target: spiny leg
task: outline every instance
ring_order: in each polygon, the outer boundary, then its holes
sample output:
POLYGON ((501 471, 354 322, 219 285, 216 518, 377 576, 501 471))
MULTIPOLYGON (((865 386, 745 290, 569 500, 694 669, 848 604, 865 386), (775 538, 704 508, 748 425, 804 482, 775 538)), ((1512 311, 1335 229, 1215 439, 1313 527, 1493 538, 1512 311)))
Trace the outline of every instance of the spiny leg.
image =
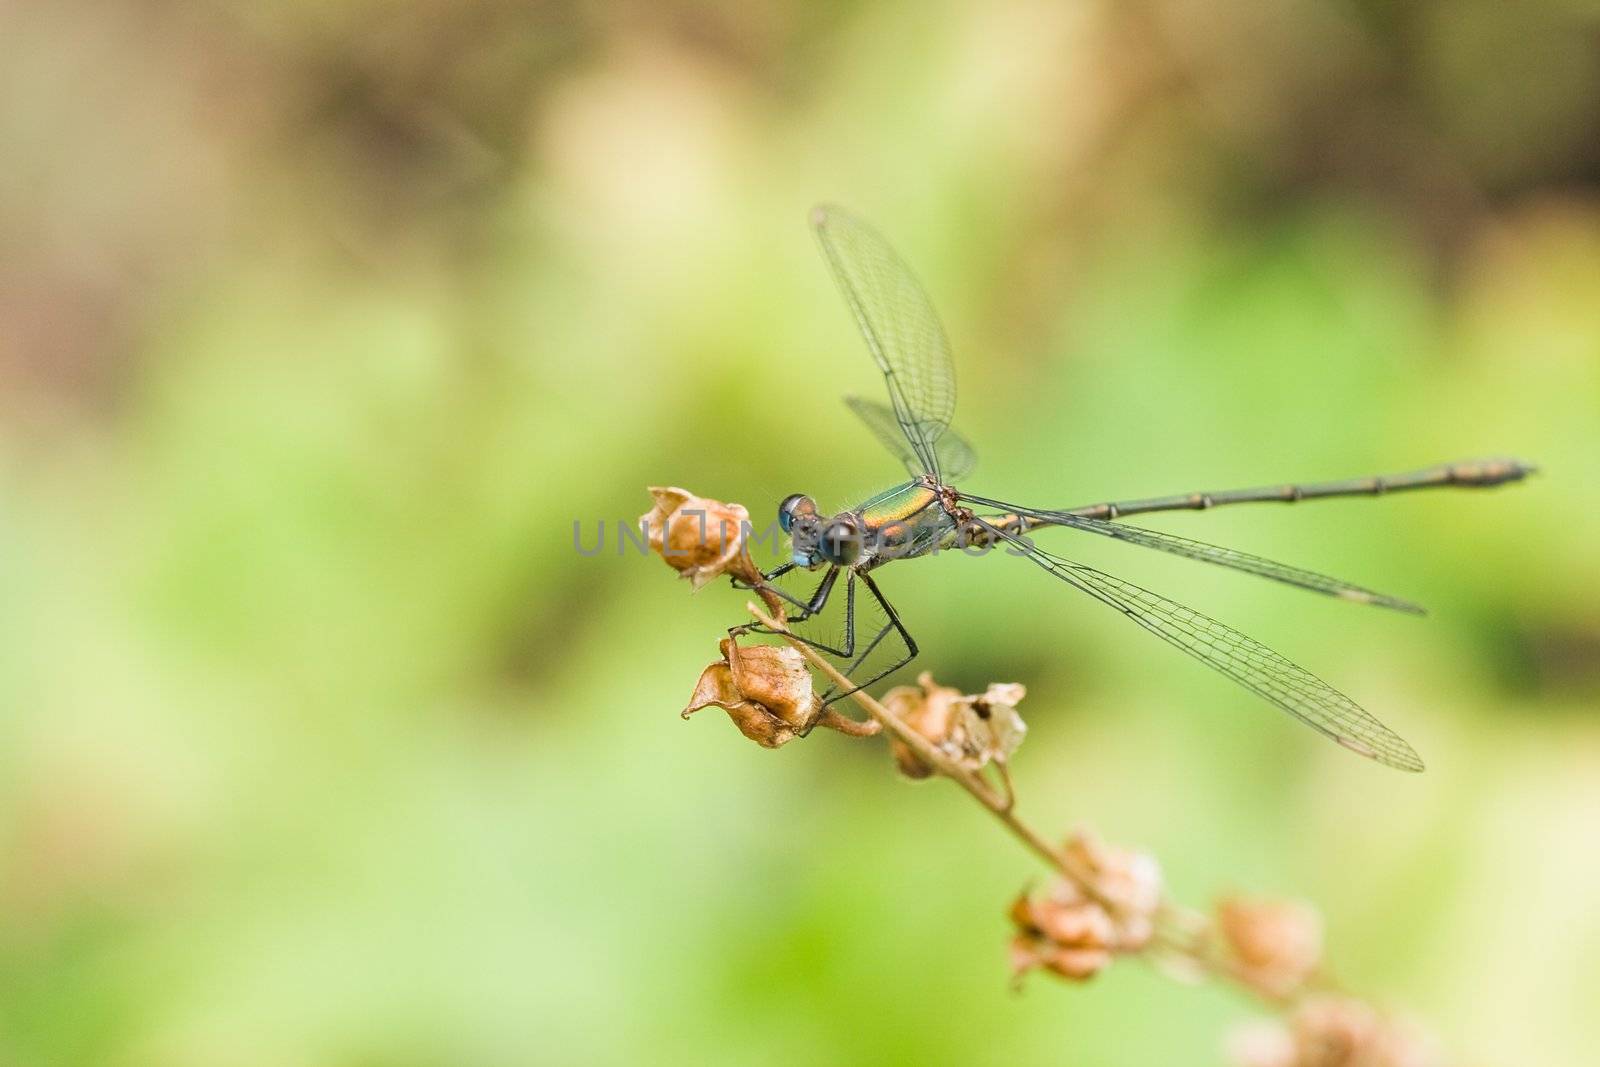
MULTIPOLYGON (((775 568, 771 572, 761 573, 760 578, 760 584, 768 583, 794 570, 799 565, 793 562, 787 562, 775 568)), ((731 578, 734 588, 745 589, 753 589, 758 586, 733 574, 731 578)))
MULTIPOLYGON (((824 610, 838 579, 840 567, 831 567, 809 599, 804 602, 792 594, 775 586, 764 586, 776 595, 799 608, 801 614, 788 620, 787 633, 804 644, 834 657, 848 659, 854 655, 855 641, 854 611, 855 597, 855 571, 847 578, 845 611, 846 615, 844 648, 836 648, 824 642, 795 633, 792 628, 793 623, 802 622, 824 610)), ((747 633, 773 633, 777 632, 757 623, 747 623, 729 628, 730 636, 737 637, 747 633)))
MULTIPOLYGON (((837 579, 839 568, 831 566, 810 597, 804 601, 780 587, 763 582, 761 588, 769 591, 790 604, 800 609, 800 614, 789 621, 803 621, 822 610, 830 596, 837 579)), ((784 573, 781 567, 773 576, 784 573)))
MULTIPOLYGON (((917 644, 875 582, 866 574, 851 570, 846 580, 844 635, 841 648, 787 629, 787 635, 820 652, 849 662, 842 672, 848 675, 860 668, 891 632, 898 634, 906 653, 890 665, 849 689, 835 692, 831 687, 819 697, 826 706, 882 679, 913 660, 920 653, 917 644), (858 576, 867 587, 883 611, 887 620, 876 632, 860 653, 856 654, 857 628, 855 609, 855 589, 858 576)), ((836 584, 840 568, 832 567, 806 602, 776 586, 765 586, 782 599, 800 609, 801 614, 787 622, 801 622, 823 611, 836 584)), ((758 624, 752 623, 730 628, 730 634, 775 632, 758 624)), ((763 577, 771 579, 793 569, 793 565, 786 565, 763 577)))
MULTIPOLYGON (((852 688, 835 694, 824 694, 824 702, 829 704, 869 686, 886 677, 913 660, 920 651, 914 639, 899 618, 898 614, 869 575, 860 572, 859 577, 884 611, 887 621, 860 656, 850 664, 849 670, 857 669, 891 630, 898 634, 905 648, 905 655, 852 688)), ((854 644, 853 620, 850 644, 854 644)))
POLYGON ((882 642, 884 638, 893 630, 893 625, 886 621, 878 630, 870 643, 854 658, 843 672, 848 676, 852 674, 862 666, 882 642))

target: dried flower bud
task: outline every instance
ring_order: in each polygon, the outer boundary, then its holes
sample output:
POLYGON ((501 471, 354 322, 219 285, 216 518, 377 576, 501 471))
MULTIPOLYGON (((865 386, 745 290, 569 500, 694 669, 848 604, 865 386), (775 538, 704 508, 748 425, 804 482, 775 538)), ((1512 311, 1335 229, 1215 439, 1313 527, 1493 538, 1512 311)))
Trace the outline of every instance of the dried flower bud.
MULTIPOLYGON (((983 695, 963 695, 956 689, 935 684, 927 671, 918 677, 918 687, 899 686, 886 693, 881 702, 905 724, 969 770, 977 771, 991 761, 1004 764, 1024 738, 1027 728, 1015 707, 1026 694, 1025 686, 1014 683, 991 684, 983 695)), ((891 739, 891 752, 901 772, 912 778, 926 778, 934 772, 902 741, 891 739)))
POLYGON ((1065 878, 1058 880, 1047 895, 1036 898, 1020 895, 1008 912, 1017 932, 1011 944, 1012 969, 1017 977, 1033 969, 1045 969, 1067 978, 1084 979, 1105 968, 1115 954, 1144 950, 1153 937, 1155 916, 1161 901, 1161 882, 1158 864, 1147 854, 1111 848, 1082 831, 1067 842, 1065 853, 1076 868, 1094 880, 1097 896, 1091 896, 1075 881, 1065 878))
POLYGON ((1267 996, 1281 998, 1299 989, 1320 965, 1322 950, 1322 924, 1320 916, 1314 908, 1301 902, 1264 900, 1233 897, 1222 900, 1216 907, 1217 926, 1236 963, 1241 978, 1267 996))
POLYGON ((703 670, 687 707, 681 712, 683 719, 708 706, 722 707, 739 730, 747 737, 766 748, 776 748, 821 726, 853 736, 874 736, 881 728, 876 721, 857 722, 825 707, 814 694, 812 678, 800 653, 792 647, 772 645, 741 646, 727 637, 719 645, 723 658, 703 670))
POLYGON ((789 646, 761 645, 741 647, 728 637, 719 644, 723 659, 706 667, 698 681, 693 696, 682 714, 685 718, 707 706, 721 706, 744 735, 767 748, 776 748, 807 732, 817 722, 822 710, 813 692, 812 678, 800 653, 789 646))
POLYGON ((720 575, 729 574, 754 584, 760 575, 748 554, 749 515, 744 506, 698 497, 684 489, 672 487, 649 487, 655 502, 652 510, 640 517, 652 548, 697 589, 720 575))
POLYGON ((1345 997, 1319 997, 1305 1001, 1285 1024, 1257 1022, 1235 1030, 1228 1043, 1230 1059, 1241 1067, 1436 1067, 1441 1062, 1436 1043, 1411 1025, 1387 1017, 1362 1001, 1345 997))
POLYGON ((1018 980, 1030 970, 1042 968, 1066 979, 1087 980, 1111 963, 1117 933, 1110 918, 1099 904, 1088 900, 1069 901, 1051 898, 1032 900, 1023 892, 1012 904, 1009 915, 1017 930, 1010 947, 1014 980, 1018 980))
POLYGON ((1162 897, 1162 879, 1159 863, 1150 854, 1107 846, 1089 831, 1080 831, 1067 841, 1064 851, 1070 860, 1090 877, 1100 894, 1114 906, 1114 918, 1118 932, 1117 947, 1125 952, 1144 948, 1154 935, 1155 919, 1162 897))

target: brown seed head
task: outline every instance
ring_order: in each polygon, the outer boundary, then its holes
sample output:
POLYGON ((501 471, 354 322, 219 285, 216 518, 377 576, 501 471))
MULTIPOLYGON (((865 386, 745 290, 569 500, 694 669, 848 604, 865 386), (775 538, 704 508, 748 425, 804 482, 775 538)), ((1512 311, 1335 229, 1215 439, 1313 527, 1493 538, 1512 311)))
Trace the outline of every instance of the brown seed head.
POLYGON ((720 575, 729 574, 751 583, 758 581, 759 574, 748 554, 748 512, 743 506, 700 497, 677 487, 649 487, 655 504, 639 521, 648 534, 650 547, 697 589, 720 575))
POLYGON ((768 645, 738 646, 730 637, 721 642, 722 661, 711 664, 702 672, 688 706, 681 712, 685 718, 707 706, 722 707, 744 735, 764 747, 776 748, 807 732, 819 719, 823 711, 813 691, 811 676, 801 655, 792 647, 768 645))
POLYGON ((1217 927, 1236 962, 1239 974, 1248 983, 1269 997, 1284 997, 1300 989, 1320 965, 1322 950, 1322 920, 1316 909, 1302 902, 1243 898, 1235 896, 1219 901, 1216 910, 1217 927))
MULTIPOLYGON (((899 686, 886 693, 881 702, 906 725, 969 770, 977 771, 992 760, 1003 764, 1022 742, 1027 730, 1015 707, 1026 694, 1025 686, 1014 683, 991 684, 982 695, 964 695, 954 688, 937 685, 926 671, 919 676, 917 686, 899 686)), ((934 772, 903 742, 891 738, 891 752, 900 771, 911 778, 925 778, 934 772)))
POLYGON ((739 645, 729 637, 719 644, 722 659, 707 666, 698 680, 690 701, 681 714, 685 718, 708 706, 722 707, 739 730, 747 737, 766 748, 777 748, 819 726, 854 736, 874 736, 881 727, 875 720, 855 721, 822 704, 813 691, 813 680, 800 653, 788 645, 739 645))
MULTIPOLYGON (((1114 905, 1114 919, 1118 934, 1117 946, 1126 952, 1144 948, 1153 937, 1155 920, 1162 898, 1162 878, 1159 863, 1150 854, 1106 845, 1089 831, 1079 831, 1065 843, 1064 852, 1081 869, 1090 875, 1100 893, 1114 905)), ((1069 883, 1063 883, 1075 894, 1079 891, 1069 883)))
POLYGON ((1008 913, 1017 931, 1009 946, 1014 981, 1034 969, 1046 970, 1066 979, 1087 980, 1110 964, 1115 946, 1116 929, 1101 905, 1089 900, 1067 901, 1052 898, 1030 899, 1025 892, 1014 901, 1008 913))
POLYGON ((1046 895, 1031 898, 1025 894, 1015 899, 1008 914, 1017 932, 1010 946, 1013 971, 1017 978, 1031 969, 1044 969, 1066 978, 1085 979, 1107 966, 1115 954, 1141 951, 1152 941, 1155 916, 1161 901, 1161 880, 1158 864, 1147 854, 1108 847, 1085 831, 1068 840, 1064 852, 1074 867, 1093 879, 1099 897, 1092 897, 1075 881, 1064 877, 1056 881, 1046 895))

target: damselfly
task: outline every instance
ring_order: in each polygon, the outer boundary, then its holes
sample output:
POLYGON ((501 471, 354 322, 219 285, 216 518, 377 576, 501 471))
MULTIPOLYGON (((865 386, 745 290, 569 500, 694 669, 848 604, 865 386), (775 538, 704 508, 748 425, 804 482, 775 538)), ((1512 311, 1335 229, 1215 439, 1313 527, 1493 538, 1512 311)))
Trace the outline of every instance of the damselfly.
POLYGON ((1234 569, 1335 597, 1417 614, 1423 610, 1407 601, 1294 566, 1121 522, 1135 514, 1264 501, 1290 502, 1340 496, 1367 496, 1443 486, 1488 487, 1522 479, 1533 467, 1512 459, 1454 463, 1401 474, 1322 483, 1187 494, 1057 509, 1024 507, 954 487, 975 467, 975 451, 950 427, 956 395, 950 345, 924 289, 884 239, 872 228, 838 207, 815 208, 811 221, 833 274, 886 383, 889 405, 852 397, 845 402, 910 473, 911 479, 838 514, 823 514, 806 494, 792 494, 779 505, 779 524, 790 540, 791 559, 763 576, 763 584, 792 605, 790 628, 822 613, 843 582, 844 626, 837 638, 798 637, 842 663, 848 676, 876 654, 892 661, 857 682, 869 686, 915 658, 918 645, 873 575, 887 561, 921 557, 949 548, 995 547, 1028 560, 1056 579, 1101 602, 1342 745, 1394 768, 1420 772, 1424 765, 1410 745, 1345 695, 1252 638, 1185 605, 1039 546, 1027 535, 1040 527, 1066 527, 1234 569), (771 583, 791 571, 823 572, 813 592, 802 597, 771 583), (859 625, 858 586, 882 613, 869 630, 859 625))

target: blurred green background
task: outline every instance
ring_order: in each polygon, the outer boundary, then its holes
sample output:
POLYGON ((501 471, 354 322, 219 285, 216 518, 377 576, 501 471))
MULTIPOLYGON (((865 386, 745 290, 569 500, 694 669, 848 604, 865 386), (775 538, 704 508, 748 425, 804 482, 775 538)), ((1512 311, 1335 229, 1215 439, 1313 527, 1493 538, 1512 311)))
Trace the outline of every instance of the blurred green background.
POLYGON ((1600 9, 1588 2, 960 2, 203 4, 18 0, 0 20, 0 1063, 130 1065, 1219 1063, 1224 1031, 1257 1009, 1228 990, 1184 987, 1132 962, 1083 987, 1006 988, 1004 904, 1039 869, 954 789, 897 781, 881 745, 823 733, 774 753, 751 746, 712 710, 686 724, 676 714, 744 599, 719 583, 694 596, 653 558, 575 555, 572 524, 635 519, 656 483, 746 503, 760 522, 795 489, 843 506, 898 474, 837 399, 880 387, 804 224, 811 202, 838 199, 877 223, 923 276, 957 347, 961 424, 985 455, 973 489, 1046 504, 1364 474, 1504 452, 1544 465, 1521 487, 1160 517, 1149 524, 1348 577, 1429 605, 1426 620, 1371 611, 1061 532, 1054 545, 1229 620, 1344 688, 1417 745, 1431 770, 1409 777, 1358 760, 1017 561, 947 557, 883 575, 943 682, 1025 681, 1031 733, 1015 764, 1027 816, 1061 834, 1080 824, 1159 855, 1177 898, 1200 905, 1233 888, 1310 898, 1326 911, 1331 964, 1346 984, 1425 1019, 1463 1064, 1591 1063, 1600 980, 1600 559, 1600 9))

